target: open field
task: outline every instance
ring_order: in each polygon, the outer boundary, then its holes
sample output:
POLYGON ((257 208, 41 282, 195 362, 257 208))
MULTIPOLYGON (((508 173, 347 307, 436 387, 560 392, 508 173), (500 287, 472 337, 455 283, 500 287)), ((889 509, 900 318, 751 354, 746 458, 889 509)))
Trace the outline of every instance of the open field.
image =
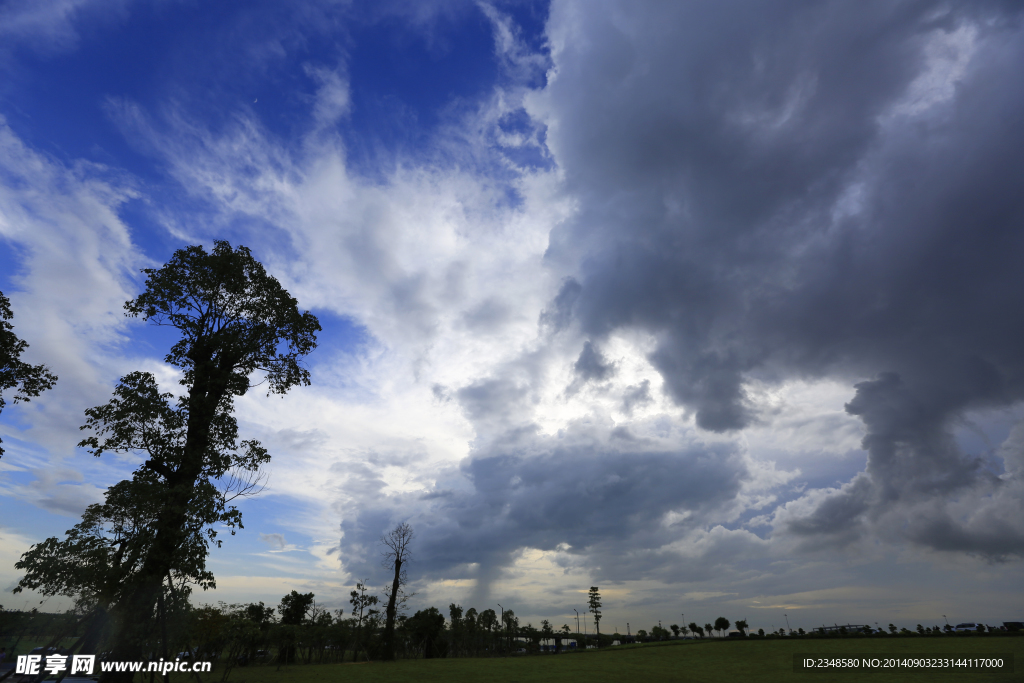
MULTIPOLYGON (((664 643, 621 647, 556 656, 543 656, 479 659, 408 660, 391 663, 367 663, 282 667, 279 671, 272 666, 234 669, 228 680, 232 683, 381 683, 395 681, 430 681, 458 683, 475 681, 533 683, 560 681, 590 683, 611 681, 691 681, 699 683, 725 681, 791 682, 796 681, 959 681, 1024 681, 1024 637, 946 638, 787 640, 664 643), (998 673, 973 670, 827 671, 793 672, 793 655, 799 653, 844 656, 895 656, 921 653, 936 656, 958 654, 983 657, 998 653, 1014 654, 1015 673, 998 673)), ((205 676, 203 683, 216 683, 221 677, 216 673, 205 676)), ((173 677, 172 683, 186 683, 185 676, 173 677)))

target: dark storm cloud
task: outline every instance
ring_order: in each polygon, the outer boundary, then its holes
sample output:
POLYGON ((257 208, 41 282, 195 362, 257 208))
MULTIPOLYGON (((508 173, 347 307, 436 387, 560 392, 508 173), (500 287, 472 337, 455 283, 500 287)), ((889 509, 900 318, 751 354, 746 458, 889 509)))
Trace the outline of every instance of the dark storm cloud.
POLYGON ((608 362, 589 340, 587 341, 579 357, 573 366, 576 377, 583 381, 602 381, 611 377, 614 372, 614 365, 608 362))
POLYGON ((622 410, 627 414, 631 414, 636 407, 645 405, 652 402, 653 398, 650 392, 650 381, 645 379, 637 385, 631 385, 627 387, 624 393, 622 401, 622 410))
POLYGON ((928 547, 969 551, 992 557, 1024 552, 1013 506, 988 511, 999 524, 973 544, 970 529, 937 507, 924 504, 958 494, 986 497, 1008 484, 959 449, 950 431, 964 411, 1010 405, 1024 398, 1024 127, 1024 83, 1019 76, 1024 40, 1018 3, 863 2, 774 2, 650 4, 607 3, 582 14, 551 8, 556 75, 541 98, 550 126, 548 141, 580 208, 576 218, 553 231, 548 259, 578 273, 550 307, 553 326, 565 328, 569 314, 595 343, 616 329, 639 328, 654 335, 658 344, 650 356, 673 399, 694 410, 698 426, 717 432, 739 430, 763 418, 745 387, 753 380, 875 377, 859 384, 847 410, 865 422, 866 473, 787 528, 796 533, 852 540, 860 527, 924 513, 926 519, 905 524, 907 537, 928 547))
POLYGON ((588 382, 600 383, 611 378, 615 372, 615 365, 607 360, 591 341, 587 341, 573 366, 574 379, 565 392, 569 395, 575 394, 588 382))
MULTIPOLYGON (((342 524, 344 554, 351 558, 372 545, 382 528, 407 518, 417 531, 417 572, 419 576, 479 579, 478 595, 485 594, 488 582, 511 562, 514 552, 526 547, 552 551, 562 546, 571 555, 585 555, 594 574, 617 580, 634 579, 664 573, 672 558, 631 563, 623 557, 666 545, 692 529, 701 527, 733 499, 748 474, 734 446, 696 444, 673 451, 659 450, 642 440, 580 428, 571 434, 549 437, 510 433, 461 464, 460 471, 449 475, 458 488, 444 490, 442 480, 435 491, 363 505, 358 515, 342 524), (685 521, 667 526, 664 518, 669 512, 686 513, 685 521)), ((351 561, 349 571, 368 573, 375 571, 372 553, 363 562, 351 561)))
POLYGON ((579 283, 575 279, 567 278, 563 282, 558 293, 552 302, 552 305, 543 311, 540 318, 541 327, 554 332, 560 331, 569 325, 572 319, 574 306, 582 289, 579 283))

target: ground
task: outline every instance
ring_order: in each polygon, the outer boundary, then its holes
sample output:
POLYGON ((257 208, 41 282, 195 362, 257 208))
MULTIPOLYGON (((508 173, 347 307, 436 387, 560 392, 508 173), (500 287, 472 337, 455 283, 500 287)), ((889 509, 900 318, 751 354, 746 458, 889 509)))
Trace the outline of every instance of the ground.
MULTIPOLYGON (((368 663, 312 666, 235 668, 231 673, 228 683, 379 683, 401 681, 460 683, 473 681, 533 683, 563 681, 586 683, 634 681, 709 683, 743 681, 766 683, 778 681, 878 681, 922 682, 1021 681, 1024 677, 1024 638, 1016 637, 958 638, 831 639, 827 640, 787 639, 756 641, 678 642, 621 647, 563 655, 478 659, 407 660, 391 663, 368 663), (1015 671, 999 673, 961 668, 941 671, 932 669, 889 671, 794 671, 794 656, 805 653, 811 656, 834 655, 843 657, 927 655, 944 658, 955 654, 985 658, 996 654, 1013 655, 1015 671)), ((202 683, 221 680, 216 671, 212 679, 208 674, 202 683)), ((171 683, 187 683, 183 676, 171 683)))

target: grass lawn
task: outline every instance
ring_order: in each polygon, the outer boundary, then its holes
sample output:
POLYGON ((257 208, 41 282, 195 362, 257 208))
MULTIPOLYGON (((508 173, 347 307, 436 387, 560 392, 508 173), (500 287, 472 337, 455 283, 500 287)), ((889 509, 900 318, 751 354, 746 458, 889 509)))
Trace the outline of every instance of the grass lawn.
MULTIPOLYGON (((238 668, 232 671, 228 683, 370 683, 398 681, 461 683, 470 681, 536 683, 550 681, 581 683, 636 681, 656 683, 667 681, 717 682, 834 681, 961 681, 1024 681, 1024 637, 995 637, 991 638, 917 638, 808 640, 799 639, 713 642, 688 641, 620 647, 571 654, 487 659, 404 660, 399 662, 293 666, 276 670, 274 666, 238 668), (947 670, 911 670, 793 671, 793 654, 845 656, 895 656, 913 654, 944 656, 955 654, 983 657, 998 653, 1014 655, 1014 673, 963 669, 947 670)), ((204 674, 202 683, 219 683, 220 673, 204 674)), ((172 676, 172 683, 189 683, 181 674, 172 676)))

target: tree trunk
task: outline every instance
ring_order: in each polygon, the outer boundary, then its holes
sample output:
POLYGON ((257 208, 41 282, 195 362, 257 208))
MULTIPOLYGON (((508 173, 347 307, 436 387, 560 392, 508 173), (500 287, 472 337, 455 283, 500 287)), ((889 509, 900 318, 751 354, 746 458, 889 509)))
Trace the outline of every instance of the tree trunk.
POLYGON ((396 558, 393 583, 386 612, 386 621, 383 641, 382 654, 382 659, 386 661, 390 661, 395 659, 394 635, 394 626, 396 618, 397 600, 397 596, 400 586, 400 575, 402 563, 402 559, 396 558))
MULTIPOLYGON (((185 539, 189 505, 197 482, 202 473, 209 442, 209 432, 219 403, 227 392, 227 377, 216 377, 227 374, 214 367, 213 361, 195 363, 194 383, 189 392, 189 414, 186 440, 180 465, 166 480, 167 496, 155 524, 155 535, 140 572, 117 605, 118 621, 111 660, 116 661, 139 661, 144 659, 146 642, 155 632, 155 608, 162 591, 163 578, 172 572, 175 554, 185 539)), ((102 673, 101 683, 130 683, 133 679, 133 672, 111 672, 102 673)), ((222 363, 231 361, 223 358, 222 363)))

